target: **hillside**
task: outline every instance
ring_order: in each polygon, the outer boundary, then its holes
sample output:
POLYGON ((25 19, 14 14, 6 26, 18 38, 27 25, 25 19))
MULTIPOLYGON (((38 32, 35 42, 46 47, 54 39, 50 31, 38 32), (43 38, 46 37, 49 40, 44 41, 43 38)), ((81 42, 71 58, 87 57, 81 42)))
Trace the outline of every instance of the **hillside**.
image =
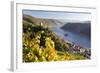
POLYGON ((88 22, 83 22, 73 23, 69 22, 71 23, 67 23, 63 26, 61 28, 66 31, 70 31, 76 33, 84 35, 90 38, 91 34, 91 24, 88 20, 88 22))
POLYGON ((23 14, 23 21, 26 22, 30 23, 31 25, 31 23, 35 25, 40 25, 41 23, 45 26, 51 27, 54 26, 58 26, 56 25, 60 26, 61 24, 65 24, 63 23, 58 20, 54 19, 45 19, 41 18, 43 19, 34 17, 27 15, 23 14))
POLYGON ((90 59, 91 53, 90 49, 84 48, 80 46, 78 46, 68 42, 64 42, 66 41, 62 39, 54 33, 51 29, 52 26, 60 25, 55 23, 60 23, 59 21, 55 20, 52 21, 51 19, 45 19, 37 18, 27 15, 23 15, 23 37, 22 35, 23 39, 23 62, 40 62, 53 61, 57 61, 72 60, 83 60, 90 59))

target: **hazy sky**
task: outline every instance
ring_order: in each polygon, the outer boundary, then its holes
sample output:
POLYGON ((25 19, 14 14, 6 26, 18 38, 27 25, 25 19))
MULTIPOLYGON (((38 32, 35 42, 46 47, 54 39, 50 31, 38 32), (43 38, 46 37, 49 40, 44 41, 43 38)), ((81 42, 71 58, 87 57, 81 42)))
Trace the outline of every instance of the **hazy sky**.
POLYGON ((23 14, 32 15, 30 16, 41 18, 55 19, 62 19, 73 20, 86 21, 90 21, 91 19, 91 14, 89 13, 82 13, 76 12, 78 13, 74 12, 57 12, 47 11, 43 11, 29 10, 23 10, 23 14))

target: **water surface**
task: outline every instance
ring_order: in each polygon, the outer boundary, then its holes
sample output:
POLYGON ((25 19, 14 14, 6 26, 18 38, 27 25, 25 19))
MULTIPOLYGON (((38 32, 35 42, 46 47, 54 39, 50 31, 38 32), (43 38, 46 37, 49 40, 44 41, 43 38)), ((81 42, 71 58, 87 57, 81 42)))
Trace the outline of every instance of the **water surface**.
POLYGON ((57 35, 64 39, 65 40, 67 40, 77 45, 81 46, 85 48, 91 48, 91 42, 89 38, 84 35, 80 34, 78 34, 74 32, 65 31, 58 26, 54 27, 53 27, 52 31, 53 30, 56 34, 57 35))

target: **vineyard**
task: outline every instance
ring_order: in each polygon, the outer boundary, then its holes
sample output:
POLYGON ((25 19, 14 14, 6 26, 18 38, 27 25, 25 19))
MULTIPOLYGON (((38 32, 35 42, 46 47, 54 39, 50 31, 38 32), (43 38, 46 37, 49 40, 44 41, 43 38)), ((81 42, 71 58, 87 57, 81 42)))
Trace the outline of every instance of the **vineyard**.
POLYGON ((58 61, 73 60, 80 60, 89 59, 83 54, 78 52, 78 53, 69 52, 69 51, 71 48, 71 43, 67 42, 66 42, 55 34, 49 27, 41 25, 42 24, 37 24, 33 23, 28 20, 26 21, 27 20, 23 20, 23 34, 22 36, 23 40, 22 44, 23 42, 23 62, 43 62, 54 61, 58 61))

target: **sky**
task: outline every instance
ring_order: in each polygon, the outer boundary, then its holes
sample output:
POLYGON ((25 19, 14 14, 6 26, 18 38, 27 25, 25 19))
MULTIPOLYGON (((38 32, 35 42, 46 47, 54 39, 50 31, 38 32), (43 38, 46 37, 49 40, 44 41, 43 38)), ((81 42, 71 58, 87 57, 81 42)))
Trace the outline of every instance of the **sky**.
POLYGON ((32 10, 23 10, 23 14, 31 15, 31 16, 39 18, 53 19, 62 19, 67 20, 71 20, 75 21, 73 20, 84 21, 90 21, 91 19, 91 14, 90 13, 86 13, 72 12, 63 12, 59 11, 59 12, 50 11, 46 11, 32 10))

